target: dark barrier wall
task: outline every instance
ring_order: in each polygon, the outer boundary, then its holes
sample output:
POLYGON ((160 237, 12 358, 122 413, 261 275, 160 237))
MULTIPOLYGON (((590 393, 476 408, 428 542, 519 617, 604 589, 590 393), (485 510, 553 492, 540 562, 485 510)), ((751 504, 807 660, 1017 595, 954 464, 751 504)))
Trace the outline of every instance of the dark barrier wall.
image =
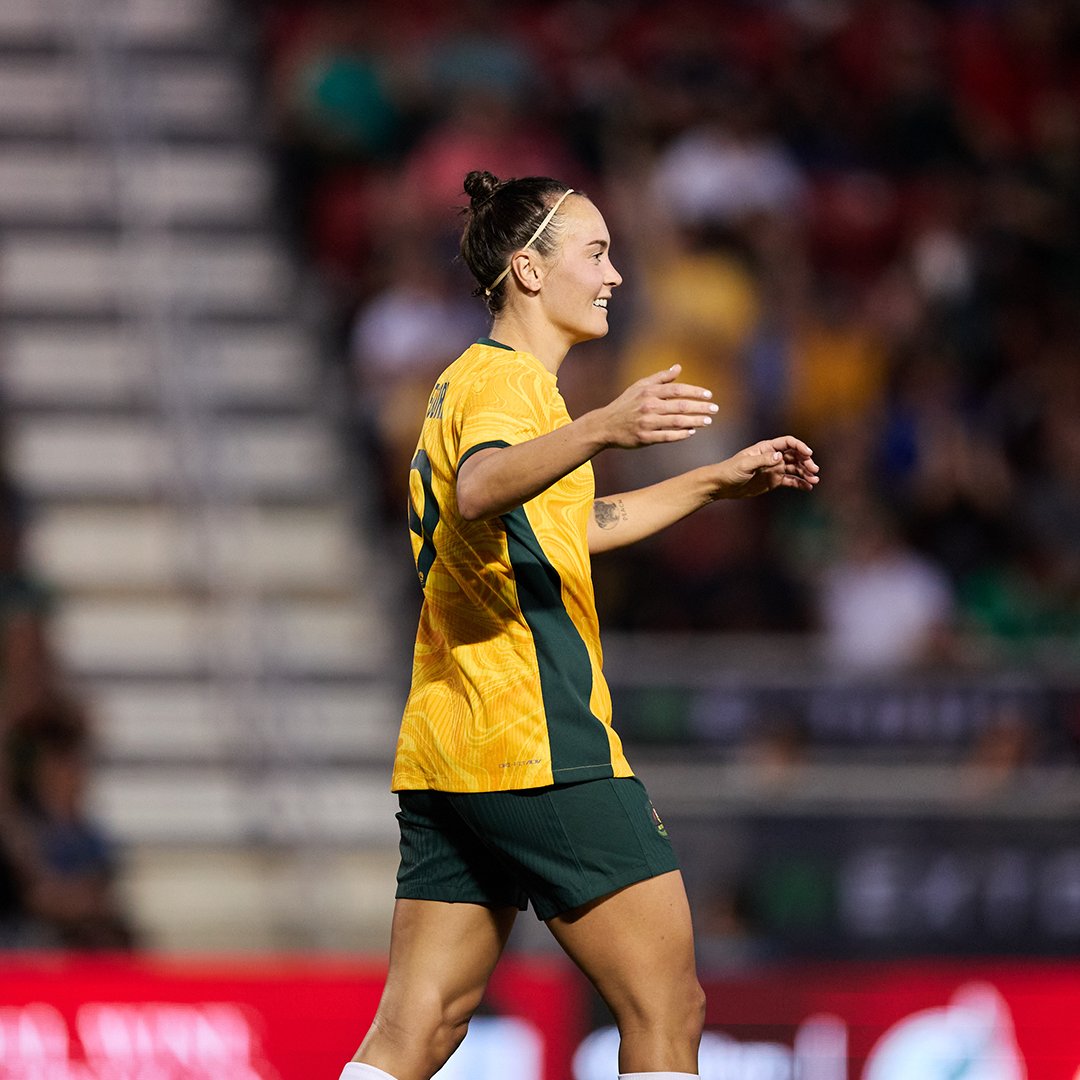
POLYGON ((885 815, 862 817, 776 811, 711 820, 683 820, 676 814, 664 818, 681 856, 698 923, 698 939, 705 958, 763 961, 803 957, 896 958, 913 955, 1068 957, 1080 954, 1080 820, 1075 816, 1059 820, 994 816, 885 815))

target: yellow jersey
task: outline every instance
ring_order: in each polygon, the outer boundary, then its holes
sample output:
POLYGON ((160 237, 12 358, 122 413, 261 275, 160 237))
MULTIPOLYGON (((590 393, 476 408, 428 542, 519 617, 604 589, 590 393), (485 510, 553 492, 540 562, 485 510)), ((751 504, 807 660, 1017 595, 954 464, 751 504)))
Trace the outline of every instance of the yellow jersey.
POLYGON ((456 480, 459 465, 479 449, 519 444, 571 423, 554 375, 531 355, 483 338, 442 372, 431 395, 410 473, 409 514, 413 551, 424 596, 415 645, 411 687, 398 740, 392 783, 394 791, 417 789, 468 792, 520 789, 632 774, 611 724, 611 698, 604 676, 586 533, 595 491, 591 463, 587 462, 523 505, 488 521, 464 521, 457 507, 456 480))

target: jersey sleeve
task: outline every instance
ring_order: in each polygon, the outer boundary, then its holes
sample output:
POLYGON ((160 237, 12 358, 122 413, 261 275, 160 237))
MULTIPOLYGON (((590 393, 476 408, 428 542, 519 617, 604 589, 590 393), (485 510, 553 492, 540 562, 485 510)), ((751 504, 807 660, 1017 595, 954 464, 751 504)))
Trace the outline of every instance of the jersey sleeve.
POLYGON ((549 379, 530 365, 521 362, 502 364, 483 378, 462 397, 459 414, 455 418, 456 468, 475 451, 491 446, 514 445, 548 433, 552 430, 552 419, 548 401, 553 390, 549 379))

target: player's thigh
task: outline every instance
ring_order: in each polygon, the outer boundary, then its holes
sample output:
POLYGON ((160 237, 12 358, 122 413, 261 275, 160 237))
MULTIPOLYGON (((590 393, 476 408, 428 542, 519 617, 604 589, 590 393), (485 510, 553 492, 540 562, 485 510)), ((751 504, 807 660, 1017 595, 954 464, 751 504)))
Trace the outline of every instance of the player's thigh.
POLYGON ((688 1009, 696 1015, 702 998, 696 972, 691 914, 681 873, 673 871, 635 883, 548 921, 547 925, 566 953, 587 974, 620 1022, 647 1021, 656 1016, 676 1014, 688 1009))
POLYGON ((462 1019, 476 1007, 507 940, 517 912, 515 907, 494 908, 479 904, 407 899, 397 899, 393 916, 388 975, 379 1012, 385 1019, 422 1011, 433 1017, 462 1019))

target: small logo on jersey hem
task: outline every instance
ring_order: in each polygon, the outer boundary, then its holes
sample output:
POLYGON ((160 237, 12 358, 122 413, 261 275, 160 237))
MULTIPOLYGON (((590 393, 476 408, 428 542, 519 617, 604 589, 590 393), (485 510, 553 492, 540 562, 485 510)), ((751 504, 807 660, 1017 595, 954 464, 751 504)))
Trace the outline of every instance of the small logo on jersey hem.
POLYGON ((503 769, 529 766, 541 764, 543 759, 530 759, 528 760, 500 763, 498 767, 503 769))

